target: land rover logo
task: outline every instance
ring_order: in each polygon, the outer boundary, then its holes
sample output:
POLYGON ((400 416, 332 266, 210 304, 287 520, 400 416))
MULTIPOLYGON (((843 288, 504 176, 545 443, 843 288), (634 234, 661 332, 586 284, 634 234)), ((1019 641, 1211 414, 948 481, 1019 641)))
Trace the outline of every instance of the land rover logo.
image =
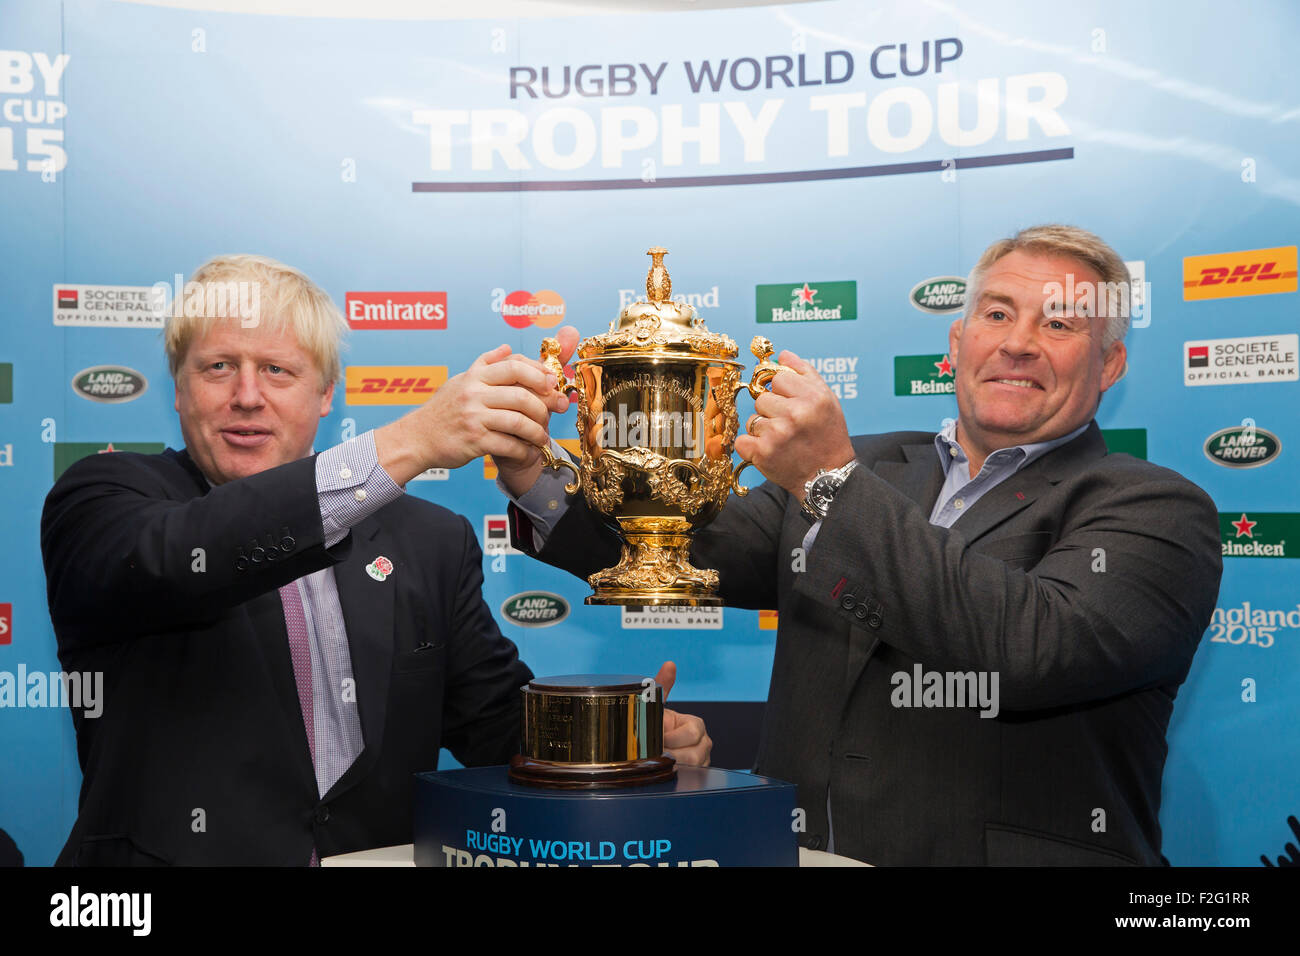
POLYGON ((133 400, 143 394, 147 388, 147 381, 141 373, 125 367, 104 365, 84 369, 71 380, 72 388, 78 395, 89 400, 104 403, 121 403, 133 400))
POLYGON ((1220 430, 1209 436, 1204 445, 1205 455, 1217 463, 1232 468, 1252 468, 1267 464, 1277 457, 1281 449, 1280 440, 1271 432, 1246 424, 1220 430))
POLYGON ((910 293, 910 301, 917 309, 934 314, 943 314, 960 312, 964 306, 966 283, 965 278, 950 276, 940 276, 924 280, 916 285, 910 293))
POLYGON ((558 595, 547 592, 523 592, 507 599, 501 606, 500 611, 502 616, 516 625, 524 627, 544 627, 556 624, 566 618, 569 612, 568 602, 558 595))

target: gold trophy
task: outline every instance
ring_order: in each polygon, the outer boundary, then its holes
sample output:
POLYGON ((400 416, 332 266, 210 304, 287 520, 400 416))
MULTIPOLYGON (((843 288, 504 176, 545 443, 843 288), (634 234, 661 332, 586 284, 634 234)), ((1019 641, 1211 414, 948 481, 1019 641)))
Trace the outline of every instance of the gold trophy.
POLYGON ((770 360, 774 348, 768 338, 754 337, 750 349, 759 363, 745 383, 736 343, 724 334, 710 332, 692 306, 671 300, 671 280, 663 263, 664 247, 647 250, 653 261, 646 282, 647 298, 628 305, 606 332, 579 342, 574 381, 568 381, 560 361, 558 340, 544 339, 541 358, 555 374, 558 389, 578 391, 577 429, 582 454, 578 466, 543 449, 544 462, 552 468, 568 467, 576 475, 565 492, 582 491, 590 507, 604 518, 623 540, 619 564, 587 577, 594 591, 586 604, 720 606, 717 571, 692 567, 688 559, 692 532, 717 516, 732 490, 743 497, 748 490, 737 481, 748 460, 733 467, 731 456, 738 431, 737 396, 746 389, 756 399, 781 367, 770 360))

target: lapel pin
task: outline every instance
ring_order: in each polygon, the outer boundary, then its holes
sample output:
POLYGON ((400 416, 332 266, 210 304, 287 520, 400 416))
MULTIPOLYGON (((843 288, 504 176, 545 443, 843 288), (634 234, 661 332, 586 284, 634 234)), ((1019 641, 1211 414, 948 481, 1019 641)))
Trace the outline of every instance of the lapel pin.
POLYGON ((373 579, 383 582, 394 569, 392 562, 387 558, 381 555, 375 558, 372 562, 366 566, 366 571, 373 579))
POLYGON ((1016 498, 1020 500, 1024 500, 1025 496, 1023 492, 1017 491, 1015 494, 1016 498))

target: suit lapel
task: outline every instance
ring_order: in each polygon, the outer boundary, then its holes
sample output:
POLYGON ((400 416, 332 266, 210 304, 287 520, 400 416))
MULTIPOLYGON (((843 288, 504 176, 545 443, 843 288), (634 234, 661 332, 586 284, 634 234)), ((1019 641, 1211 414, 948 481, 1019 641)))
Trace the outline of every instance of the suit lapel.
POLYGON ((372 515, 352 527, 353 544, 350 558, 335 566, 334 571, 349 647, 364 745, 363 751, 326 796, 331 799, 346 791, 367 773, 379 756, 384 732, 393 654, 394 586, 393 581, 377 581, 368 574, 365 567, 383 552, 380 522, 372 515))
POLYGON ((876 474, 912 500, 928 514, 932 508, 942 485, 944 475, 933 443, 902 445, 901 450, 906 460, 902 462, 894 461, 879 461, 871 468, 876 474))
POLYGON ((1039 497, 1049 492, 1054 485, 1070 474, 1079 470, 1085 462, 1106 455, 1106 447, 1095 420, 1085 432, 1072 441, 1049 452, 992 488, 951 526, 968 542, 972 543, 1004 523, 1039 497))

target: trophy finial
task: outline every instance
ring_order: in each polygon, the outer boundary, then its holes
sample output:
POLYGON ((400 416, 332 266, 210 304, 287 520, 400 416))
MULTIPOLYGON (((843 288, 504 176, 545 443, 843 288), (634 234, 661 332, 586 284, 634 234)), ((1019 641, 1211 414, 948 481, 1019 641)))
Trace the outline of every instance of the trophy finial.
POLYGON ((647 297, 651 303, 659 304, 670 300, 671 294, 671 282, 669 274, 663 263, 663 258, 668 252, 665 248, 656 246, 651 248, 646 253, 652 257, 652 265, 648 273, 646 284, 647 297))

